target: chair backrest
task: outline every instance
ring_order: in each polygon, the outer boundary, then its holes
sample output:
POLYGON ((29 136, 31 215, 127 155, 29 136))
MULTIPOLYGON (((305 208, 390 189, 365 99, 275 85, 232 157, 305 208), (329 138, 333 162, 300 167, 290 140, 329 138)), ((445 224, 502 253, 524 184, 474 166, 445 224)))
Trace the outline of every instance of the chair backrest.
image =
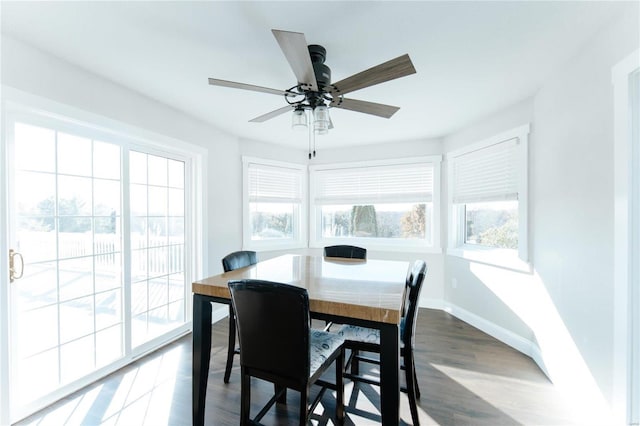
POLYGON ((419 308, 419 301, 422 288, 427 269, 426 263, 422 260, 416 260, 413 265, 407 277, 405 294, 406 298, 405 303, 405 313, 403 318, 404 322, 403 334, 401 338, 406 348, 414 345, 414 338, 418 312, 419 308))
POLYGON ((351 258, 356 259, 366 259, 367 251, 365 248, 349 245, 336 245, 324 247, 324 256, 329 257, 351 258))
POLYGON ((246 279, 247 280, 233 280, 228 283, 236 316, 240 348, 240 363, 242 368, 249 369, 250 375, 266 379, 278 378, 282 384, 282 378, 294 385, 288 387, 298 388, 306 383, 309 377, 310 365, 309 339, 310 325, 309 299, 306 289, 286 284, 267 281, 246 279))
POLYGON ((410 293, 410 289, 413 283, 414 277, 421 269, 420 261, 416 261, 408 268, 403 295, 403 302, 401 312, 402 317, 403 321, 405 320, 410 303, 409 299, 410 293))
POLYGON ((233 270, 252 265, 257 263, 257 256, 255 251, 237 251, 227 255, 222 259, 222 263, 224 272, 234 271, 233 270))

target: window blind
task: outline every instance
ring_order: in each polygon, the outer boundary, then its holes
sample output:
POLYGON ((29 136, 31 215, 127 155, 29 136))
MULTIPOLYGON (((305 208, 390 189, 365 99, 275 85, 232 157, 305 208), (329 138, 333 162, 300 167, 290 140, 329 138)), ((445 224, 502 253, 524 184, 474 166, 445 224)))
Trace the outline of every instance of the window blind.
POLYGON ((432 163, 418 163, 384 166, 376 166, 319 170, 313 174, 314 194, 314 201, 316 205, 395 203, 404 202, 431 202, 433 197, 434 168, 432 163))
POLYGON ((453 181, 452 203, 461 204, 476 202, 518 200, 518 163, 517 159, 519 139, 513 138, 508 140, 454 157, 451 165, 453 169, 452 177, 453 181))
POLYGON ((254 163, 248 163, 248 188, 249 202, 287 202, 300 203, 302 200, 302 170, 254 163))

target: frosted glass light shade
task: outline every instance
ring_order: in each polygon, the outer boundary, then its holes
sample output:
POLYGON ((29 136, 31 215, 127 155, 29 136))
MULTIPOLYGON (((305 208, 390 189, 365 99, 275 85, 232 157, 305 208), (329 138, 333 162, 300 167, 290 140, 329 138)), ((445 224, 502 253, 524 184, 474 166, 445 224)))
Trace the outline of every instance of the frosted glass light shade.
POLYGON ((292 116, 292 129, 297 130, 307 130, 307 115, 303 109, 294 109, 292 116))
POLYGON ((317 135, 322 135, 327 134, 328 132, 330 120, 329 117, 329 112, 327 107, 321 105, 314 108, 314 129, 317 135))

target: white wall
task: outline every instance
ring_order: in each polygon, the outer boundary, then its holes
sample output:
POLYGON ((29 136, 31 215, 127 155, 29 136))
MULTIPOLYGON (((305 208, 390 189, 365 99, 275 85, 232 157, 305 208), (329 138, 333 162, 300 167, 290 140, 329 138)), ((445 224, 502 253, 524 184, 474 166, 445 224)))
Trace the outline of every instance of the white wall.
POLYGON ((537 271, 587 366, 605 397, 610 401, 613 389, 613 347, 614 289, 613 285, 614 225, 614 172, 613 89, 610 68, 639 46, 638 2, 629 14, 600 33, 591 44, 550 80, 536 97, 535 107, 536 141, 532 155, 533 171, 531 183, 535 204, 531 214, 536 220, 532 250, 537 271))
POLYGON ((532 341, 531 353, 542 365, 556 384, 572 393, 579 405, 575 414, 585 423, 601 424, 613 397, 613 329, 614 325, 613 248, 614 211, 613 162, 613 90, 611 82, 611 67, 639 46, 638 3, 634 3, 626 15, 602 30, 560 69, 548 78, 533 99, 499 113, 444 140, 446 151, 531 121, 529 169, 529 238, 534 274, 523 274, 473 263, 449 256, 445 263, 445 302, 466 311, 485 325, 504 331, 506 336, 532 341), (458 279, 458 289, 451 289, 451 278, 458 279))

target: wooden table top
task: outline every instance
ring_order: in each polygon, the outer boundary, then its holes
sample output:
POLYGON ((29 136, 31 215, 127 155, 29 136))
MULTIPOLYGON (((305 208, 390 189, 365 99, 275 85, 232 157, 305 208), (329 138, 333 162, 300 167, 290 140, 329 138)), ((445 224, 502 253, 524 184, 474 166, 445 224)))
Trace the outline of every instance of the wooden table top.
POLYGON ((325 258, 321 256, 284 255, 247 267, 199 280, 192 284, 192 291, 196 294, 231 299, 227 284, 229 280, 244 279, 257 279, 290 284, 306 288, 309 294, 310 310, 314 312, 394 324, 400 323, 405 281, 410 262, 368 259, 363 260, 332 258, 325 258))

